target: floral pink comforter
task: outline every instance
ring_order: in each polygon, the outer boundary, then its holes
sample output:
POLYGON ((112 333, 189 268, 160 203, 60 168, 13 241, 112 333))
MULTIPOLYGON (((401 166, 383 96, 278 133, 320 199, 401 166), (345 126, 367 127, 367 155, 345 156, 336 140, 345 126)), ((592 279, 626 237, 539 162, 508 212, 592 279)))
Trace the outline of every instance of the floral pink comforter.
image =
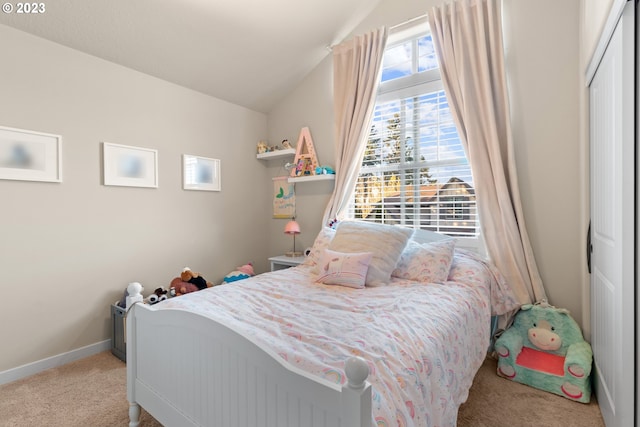
POLYGON ((459 405, 465 401, 476 372, 483 362, 489 345, 491 306, 492 298, 499 312, 517 307, 512 296, 500 284, 492 270, 469 255, 457 254, 447 282, 443 284, 428 284, 396 279, 389 286, 360 289, 317 284, 309 267, 301 266, 260 275, 252 278, 167 300, 155 307, 162 308, 177 308, 196 311, 244 333, 262 346, 269 347, 292 364, 315 375, 341 384, 345 382, 344 362, 351 355, 361 356, 369 362, 371 373, 368 379, 372 385, 373 426, 455 426, 459 405))

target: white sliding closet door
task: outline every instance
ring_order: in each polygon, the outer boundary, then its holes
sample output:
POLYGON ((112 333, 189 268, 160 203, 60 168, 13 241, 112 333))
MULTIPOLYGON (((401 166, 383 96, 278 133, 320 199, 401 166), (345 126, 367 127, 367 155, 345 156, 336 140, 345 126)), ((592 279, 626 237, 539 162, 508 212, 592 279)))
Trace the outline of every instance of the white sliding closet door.
POLYGON ((635 1, 628 1, 625 6, 597 68, 590 86, 591 244, 591 302, 592 344, 595 366, 594 375, 596 395, 607 427, 634 427, 635 397, 635 264, 635 143, 634 130, 635 16, 635 1))

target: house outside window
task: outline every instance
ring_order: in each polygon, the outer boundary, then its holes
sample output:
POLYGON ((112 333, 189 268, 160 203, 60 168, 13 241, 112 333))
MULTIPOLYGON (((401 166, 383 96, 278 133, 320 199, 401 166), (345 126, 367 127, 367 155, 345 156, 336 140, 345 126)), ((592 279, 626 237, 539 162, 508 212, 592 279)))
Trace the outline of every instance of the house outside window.
POLYGON ((354 219, 425 229, 460 238, 477 239, 479 231, 475 194, 470 166, 459 138, 443 87, 431 36, 423 27, 422 33, 390 39, 384 54, 383 67, 370 132, 349 214, 354 219))

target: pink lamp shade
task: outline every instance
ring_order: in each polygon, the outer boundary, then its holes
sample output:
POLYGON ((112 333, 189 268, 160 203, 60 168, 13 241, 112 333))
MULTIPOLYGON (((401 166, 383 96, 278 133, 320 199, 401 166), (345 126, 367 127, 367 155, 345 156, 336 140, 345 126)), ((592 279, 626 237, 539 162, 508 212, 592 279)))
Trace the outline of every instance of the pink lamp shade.
POLYGON ((302 256, 302 252, 296 252, 295 247, 295 236, 301 233, 300 227, 298 223, 294 220, 290 220, 285 226, 284 233, 293 236, 293 251, 287 253, 284 255, 291 257, 297 257, 302 256))
POLYGON ((285 234, 289 234, 293 235, 298 234, 301 232, 299 224, 294 220, 290 220, 286 225, 284 231, 285 234))

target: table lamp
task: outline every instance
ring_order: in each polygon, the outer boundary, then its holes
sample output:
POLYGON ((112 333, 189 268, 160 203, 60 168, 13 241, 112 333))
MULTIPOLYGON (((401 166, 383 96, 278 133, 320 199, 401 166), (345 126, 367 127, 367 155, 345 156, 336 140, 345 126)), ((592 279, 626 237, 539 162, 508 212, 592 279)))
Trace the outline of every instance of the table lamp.
POLYGON ((284 254, 289 257, 297 257, 302 256, 302 252, 296 252, 295 245, 295 236, 301 232, 299 224, 295 220, 294 218, 288 222, 285 226, 284 233, 293 236, 293 251, 284 254))

